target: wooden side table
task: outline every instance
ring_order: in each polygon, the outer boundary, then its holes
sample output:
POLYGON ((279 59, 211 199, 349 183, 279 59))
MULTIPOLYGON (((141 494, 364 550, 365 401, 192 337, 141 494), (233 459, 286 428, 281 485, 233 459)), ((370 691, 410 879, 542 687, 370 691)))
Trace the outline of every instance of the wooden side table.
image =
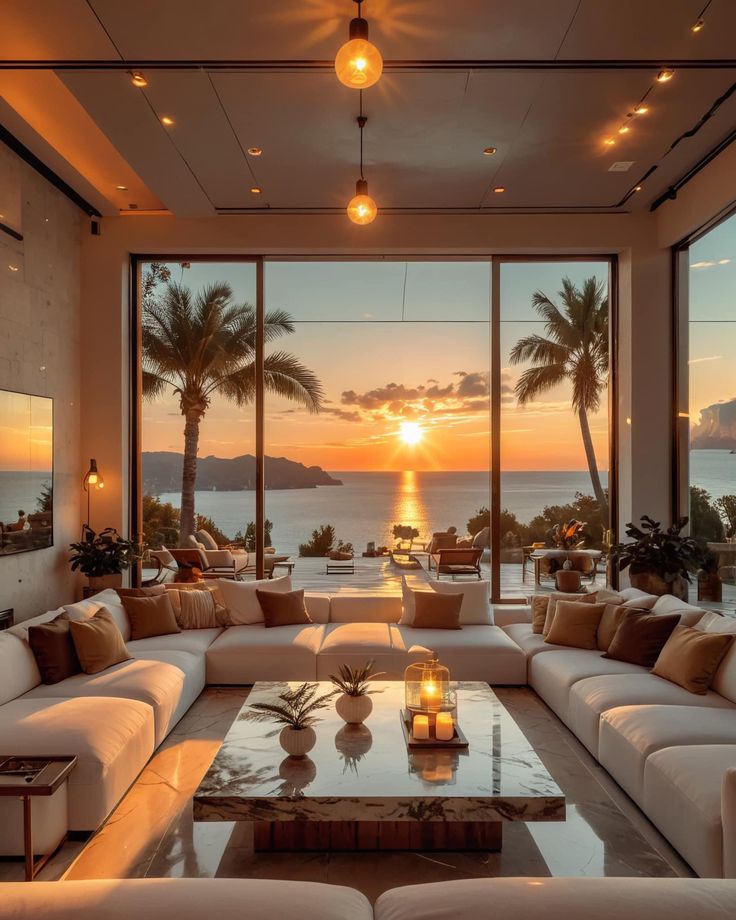
POLYGON ((36 756, 0 755, 0 796, 21 798, 23 805, 23 834, 26 881, 32 881, 50 858, 66 839, 67 833, 66 827, 57 843, 36 861, 34 852, 32 821, 32 801, 35 796, 42 796, 46 797, 54 795, 66 781, 77 762, 76 755, 42 757, 36 756))

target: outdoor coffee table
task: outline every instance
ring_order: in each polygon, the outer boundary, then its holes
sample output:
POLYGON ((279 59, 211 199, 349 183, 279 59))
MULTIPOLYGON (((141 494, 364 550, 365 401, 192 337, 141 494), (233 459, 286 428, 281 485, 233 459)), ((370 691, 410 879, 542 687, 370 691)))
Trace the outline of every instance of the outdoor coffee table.
MULTIPOLYGON (((227 735, 213 763, 194 796, 193 811, 195 821, 253 822, 256 849, 313 850, 400 849, 432 850, 501 849, 503 823, 511 821, 564 821, 566 799, 513 719, 485 682, 457 683, 458 722, 470 745, 467 750, 434 749, 408 752, 399 718, 404 702, 404 682, 374 682, 373 711, 364 726, 346 726, 332 707, 321 711, 322 719, 315 727, 318 742, 308 756, 300 760, 287 757, 278 743, 279 726, 250 720, 250 702, 272 700, 287 684, 257 682, 227 735)), ((332 685, 321 682, 320 691, 328 691, 332 685)))

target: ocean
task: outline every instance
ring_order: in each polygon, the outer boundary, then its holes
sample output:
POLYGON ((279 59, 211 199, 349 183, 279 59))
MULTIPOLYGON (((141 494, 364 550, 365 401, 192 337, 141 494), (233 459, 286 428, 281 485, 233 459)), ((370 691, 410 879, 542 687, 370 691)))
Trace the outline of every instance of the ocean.
MULTIPOLYGON (((298 490, 275 490, 266 492, 266 516, 274 524, 272 542, 279 552, 297 555, 299 543, 306 541, 315 527, 329 523, 335 527, 338 539, 353 543, 356 552, 363 552, 368 541, 391 546, 395 543, 391 530, 395 523, 411 524, 420 530, 420 540, 429 539, 433 531, 455 526, 464 535, 468 519, 481 507, 489 505, 489 480, 485 472, 329 472, 344 485, 298 490)), ((589 474, 584 471, 564 472, 507 472, 502 474, 502 504, 525 524, 547 505, 570 503, 577 491, 592 495, 589 474)), ((256 516, 253 492, 200 492, 196 494, 196 512, 212 518, 224 533, 232 537, 256 516)), ((713 498, 736 492, 736 456, 726 451, 692 451, 691 456, 692 482, 708 489, 713 498)), ((180 497, 177 493, 163 493, 159 499, 179 505, 180 497)), ((607 485, 607 475, 604 471, 600 477, 607 485)))
POLYGON ((43 487, 51 481, 51 472, 0 471, 0 520, 4 523, 12 523, 18 520, 18 510, 23 510, 27 514, 36 512, 38 500, 41 494, 43 487))

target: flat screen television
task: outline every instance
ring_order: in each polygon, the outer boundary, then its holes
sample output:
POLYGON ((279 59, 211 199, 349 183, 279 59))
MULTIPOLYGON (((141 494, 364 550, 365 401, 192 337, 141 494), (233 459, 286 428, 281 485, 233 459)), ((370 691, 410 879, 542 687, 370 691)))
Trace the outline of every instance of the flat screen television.
POLYGON ((46 548, 53 545, 53 399, 0 389, 0 557, 46 548))

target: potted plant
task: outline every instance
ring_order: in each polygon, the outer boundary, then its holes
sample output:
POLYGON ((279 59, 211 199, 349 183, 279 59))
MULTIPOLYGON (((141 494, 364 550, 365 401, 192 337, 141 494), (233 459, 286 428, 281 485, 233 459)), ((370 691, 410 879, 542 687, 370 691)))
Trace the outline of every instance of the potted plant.
POLYGON ((373 706, 369 694, 377 691, 368 690, 368 681, 382 675, 372 671, 374 661, 370 660, 365 665, 358 667, 353 667, 349 665, 340 665, 338 676, 330 675, 330 679, 333 684, 341 693, 336 702, 336 711, 345 722, 352 725, 363 723, 372 711, 373 706))
POLYGON ((251 716, 260 721, 271 720, 283 726, 279 736, 279 741, 284 751, 292 757, 304 757, 316 744, 316 735, 312 726, 320 719, 315 715, 317 710, 326 708, 329 700, 334 696, 334 691, 317 696, 319 684, 305 682, 295 688, 289 688, 278 694, 278 703, 258 702, 251 704, 251 709, 255 711, 251 716))
POLYGON ((706 551, 701 569, 697 572, 697 597, 698 601, 702 601, 720 603, 722 600, 722 581, 718 572, 719 566, 719 560, 717 555, 710 551, 706 551))
POLYGON ((98 590, 105 587, 119 587, 122 582, 122 572, 128 569, 140 556, 139 547, 134 543, 121 537, 114 528, 107 528, 97 533, 85 524, 81 541, 70 544, 70 562, 72 571, 79 571, 88 578, 90 587, 98 590))
POLYGON ((569 522, 556 524, 552 532, 552 539, 556 547, 565 550, 570 550, 580 546, 584 540, 585 534, 583 533, 586 523, 572 518, 569 522))
POLYGON ((626 526, 626 535, 633 538, 632 542, 616 545, 611 549, 621 571, 628 567, 632 586, 654 595, 672 594, 684 601, 687 597, 691 574, 699 570, 704 560, 704 551, 696 540, 681 533, 688 523, 688 518, 684 517, 665 530, 649 516, 645 515, 641 517, 641 525, 637 526, 630 522, 626 526))
POLYGON ((350 561, 354 556, 354 548, 352 543, 348 542, 339 541, 336 547, 328 553, 331 560, 350 561))

